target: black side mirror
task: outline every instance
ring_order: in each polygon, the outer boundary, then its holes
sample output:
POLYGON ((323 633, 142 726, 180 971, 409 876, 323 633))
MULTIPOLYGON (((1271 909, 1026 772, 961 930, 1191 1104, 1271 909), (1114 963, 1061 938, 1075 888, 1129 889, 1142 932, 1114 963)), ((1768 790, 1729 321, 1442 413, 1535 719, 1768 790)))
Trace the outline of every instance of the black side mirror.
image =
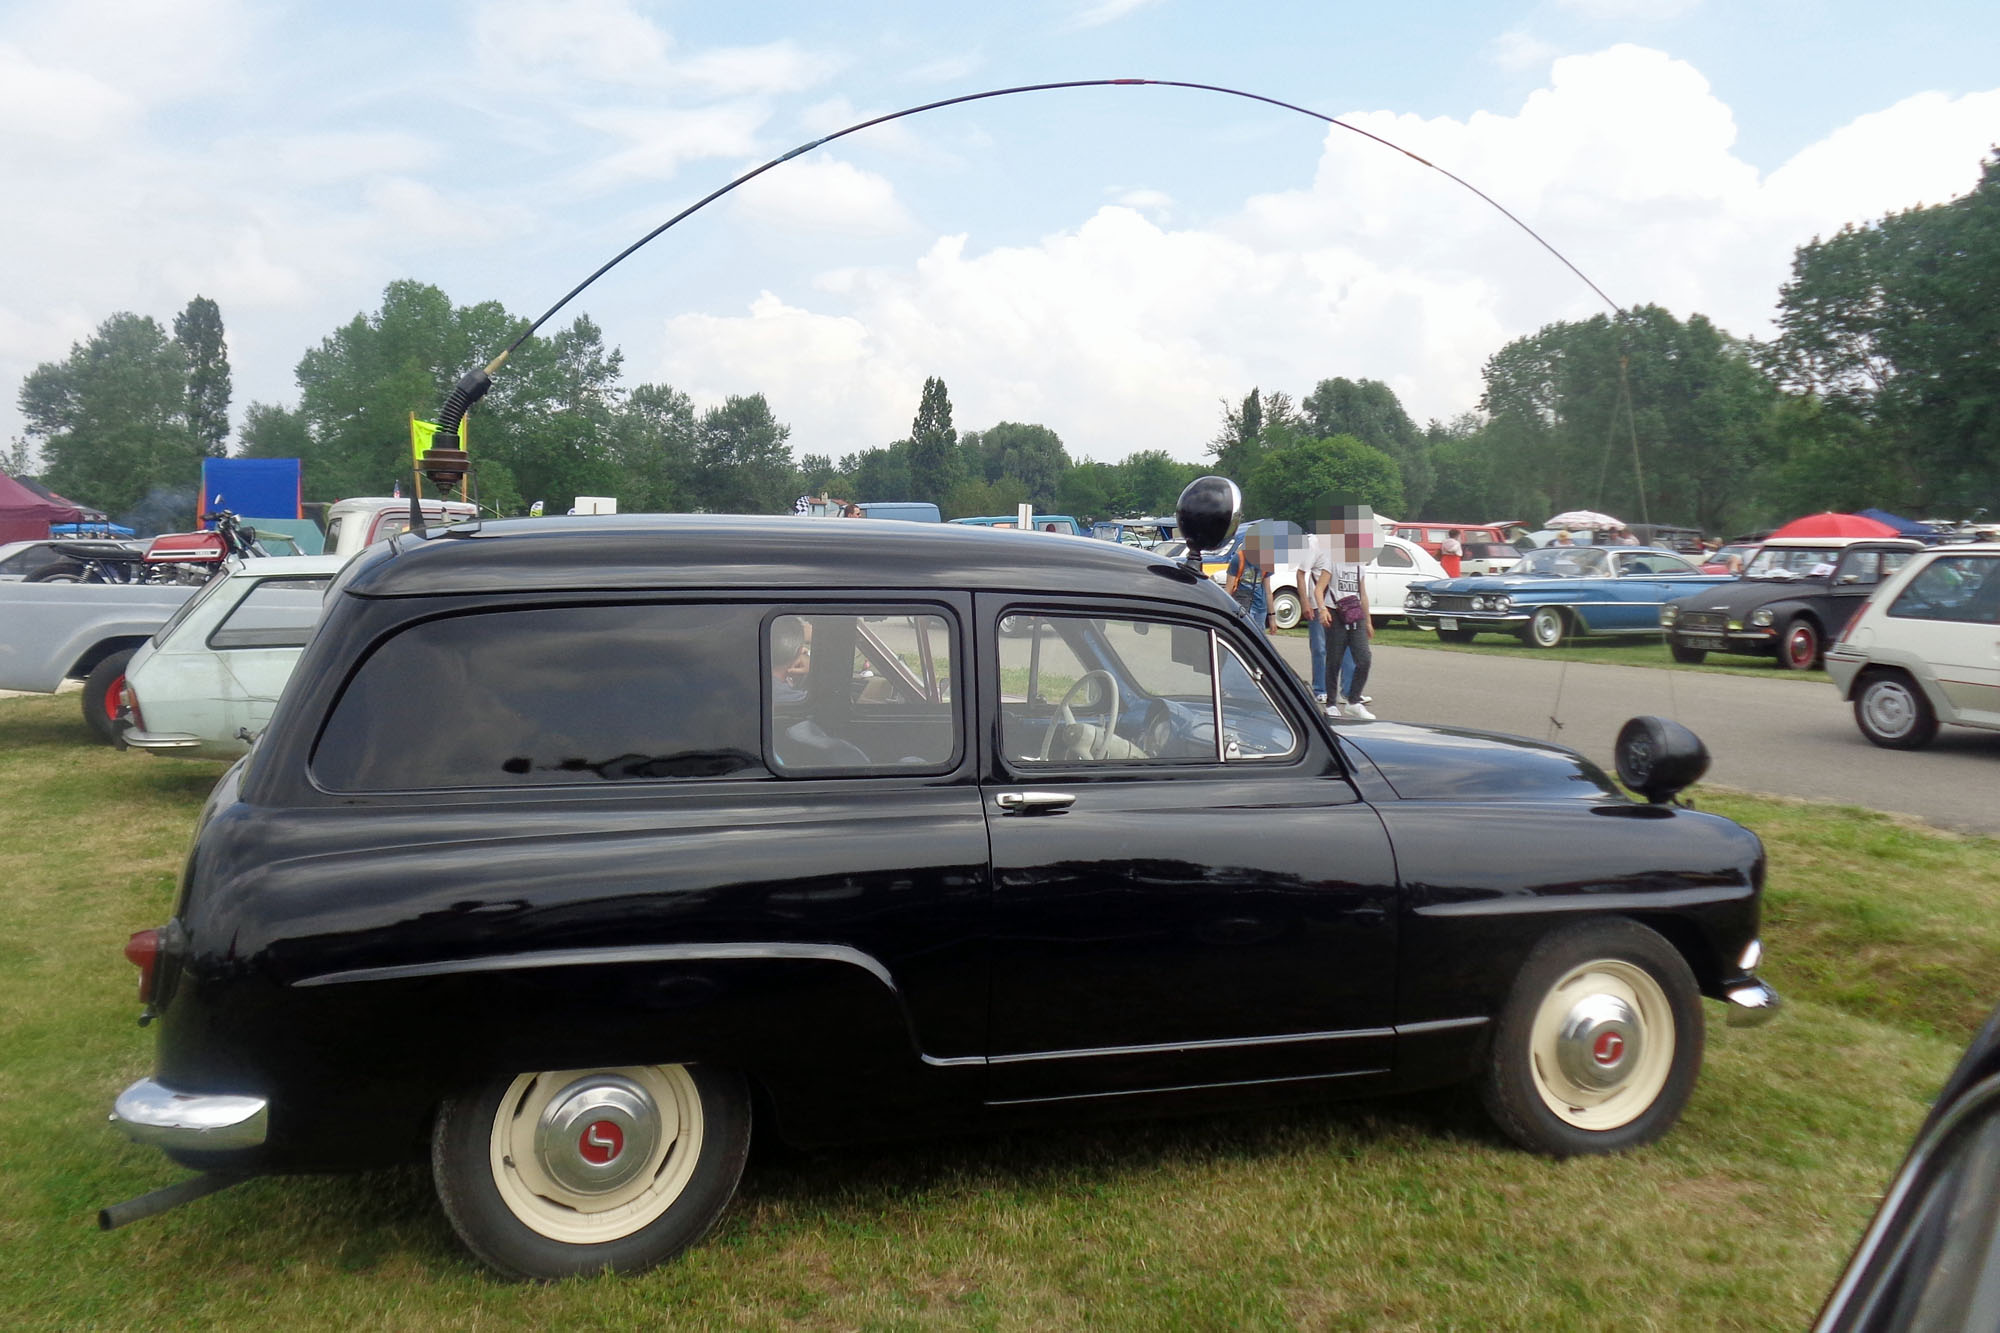
POLYGON ((1653 716, 1641 716, 1628 720, 1620 730, 1615 746, 1616 767, 1621 782, 1654 804, 1664 804, 1700 778, 1710 766, 1710 754, 1697 735, 1681 724, 1653 716))

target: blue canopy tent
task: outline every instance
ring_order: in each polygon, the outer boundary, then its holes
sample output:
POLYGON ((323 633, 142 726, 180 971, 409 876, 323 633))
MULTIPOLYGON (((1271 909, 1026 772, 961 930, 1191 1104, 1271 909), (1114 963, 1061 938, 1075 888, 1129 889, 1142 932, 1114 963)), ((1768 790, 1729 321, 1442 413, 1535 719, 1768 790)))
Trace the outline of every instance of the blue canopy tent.
POLYGON ((1907 519, 1877 508, 1868 508, 1856 512, 1861 516, 1872 519, 1896 529, 1898 535, 1926 541, 1935 541, 1941 534, 1931 525, 1907 519))

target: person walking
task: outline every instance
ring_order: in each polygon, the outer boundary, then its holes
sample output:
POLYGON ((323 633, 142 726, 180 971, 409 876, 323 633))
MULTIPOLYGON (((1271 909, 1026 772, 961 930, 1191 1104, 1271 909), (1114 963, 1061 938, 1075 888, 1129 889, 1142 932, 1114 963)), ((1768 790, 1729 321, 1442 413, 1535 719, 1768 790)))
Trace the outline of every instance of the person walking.
POLYGON ((1353 507, 1333 520, 1324 545, 1315 547, 1309 572, 1325 640, 1325 661, 1337 665, 1351 652, 1355 666, 1350 683, 1327 705, 1328 714, 1354 720, 1375 720, 1364 703, 1372 662, 1371 644, 1373 628, 1367 596, 1364 561, 1372 549, 1373 517, 1365 508, 1353 507))
POLYGON ((1444 540, 1440 545, 1439 560, 1448 578, 1456 578, 1460 577, 1463 552, 1459 529, 1448 530, 1444 540))

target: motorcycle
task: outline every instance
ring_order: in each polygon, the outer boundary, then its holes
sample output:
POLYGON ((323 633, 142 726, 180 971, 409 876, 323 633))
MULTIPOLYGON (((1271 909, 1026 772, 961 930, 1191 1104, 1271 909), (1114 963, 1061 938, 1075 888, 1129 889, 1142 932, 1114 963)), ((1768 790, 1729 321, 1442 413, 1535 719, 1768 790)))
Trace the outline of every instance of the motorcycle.
POLYGON ((164 534, 153 538, 145 545, 115 541, 76 541, 51 543, 50 551, 62 559, 33 573, 26 581, 107 584, 205 584, 220 573, 229 557, 268 557, 253 527, 245 526, 233 512, 219 509, 212 516, 213 530, 164 534))

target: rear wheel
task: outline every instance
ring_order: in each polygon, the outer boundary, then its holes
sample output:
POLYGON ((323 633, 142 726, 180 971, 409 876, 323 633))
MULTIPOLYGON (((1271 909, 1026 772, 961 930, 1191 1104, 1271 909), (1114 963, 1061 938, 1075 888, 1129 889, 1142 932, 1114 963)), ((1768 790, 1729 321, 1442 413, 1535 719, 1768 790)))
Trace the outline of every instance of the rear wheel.
POLYGON ((700 1240, 720 1217, 740 1179, 750 1138, 751 1102, 742 1077, 705 1066, 665 1065, 550 1071, 498 1078, 443 1104, 432 1134, 433 1175, 441 1205, 461 1238, 480 1259, 507 1276, 540 1280, 604 1271, 633 1272, 664 1262, 700 1240))
POLYGON ((121 695, 126 668, 135 650, 125 649, 111 654, 100 661, 87 676, 82 693, 82 707, 85 720, 100 740, 120 748, 125 748, 118 722, 121 695))
POLYGON ((1611 920, 1563 930, 1542 941, 1524 963, 1494 1032, 1491 1061, 1480 1087, 1482 1099, 1499 1128, 1524 1147, 1558 1157, 1615 1152, 1649 1143, 1664 1135, 1678 1119, 1690 1095, 1701 1064, 1704 1030, 1698 988, 1681 954, 1655 932, 1628 920, 1611 920))
POLYGON ((1275 624, 1280 629, 1289 630, 1300 624, 1302 619, 1302 603, 1296 592, 1289 590, 1276 592, 1271 600, 1271 609, 1275 624))
POLYGON ((1854 696, 1853 708, 1858 728, 1869 741, 1884 748, 1910 750, 1922 748, 1934 740, 1938 727, 1935 713, 1921 688, 1908 675, 1893 671, 1876 671, 1864 677, 1854 696))
POLYGON ((85 571, 83 564, 72 561, 59 561, 40 567, 25 577, 24 582, 59 583, 75 583, 81 581, 85 571))
POLYGON ((1567 626, 1560 611, 1552 607, 1541 607, 1534 612, 1524 630, 1524 639, 1531 646, 1547 649, 1559 646, 1565 637, 1567 626))
POLYGON ((1671 657, 1675 662, 1690 665, 1700 665, 1704 663, 1707 655, 1706 650, 1690 648, 1669 642, 1671 657))
POLYGON ((1779 660, 1785 668, 1798 671, 1810 670, 1820 665, 1821 639, 1819 627, 1812 621, 1802 616, 1793 620, 1787 625, 1779 647, 1779 660))

